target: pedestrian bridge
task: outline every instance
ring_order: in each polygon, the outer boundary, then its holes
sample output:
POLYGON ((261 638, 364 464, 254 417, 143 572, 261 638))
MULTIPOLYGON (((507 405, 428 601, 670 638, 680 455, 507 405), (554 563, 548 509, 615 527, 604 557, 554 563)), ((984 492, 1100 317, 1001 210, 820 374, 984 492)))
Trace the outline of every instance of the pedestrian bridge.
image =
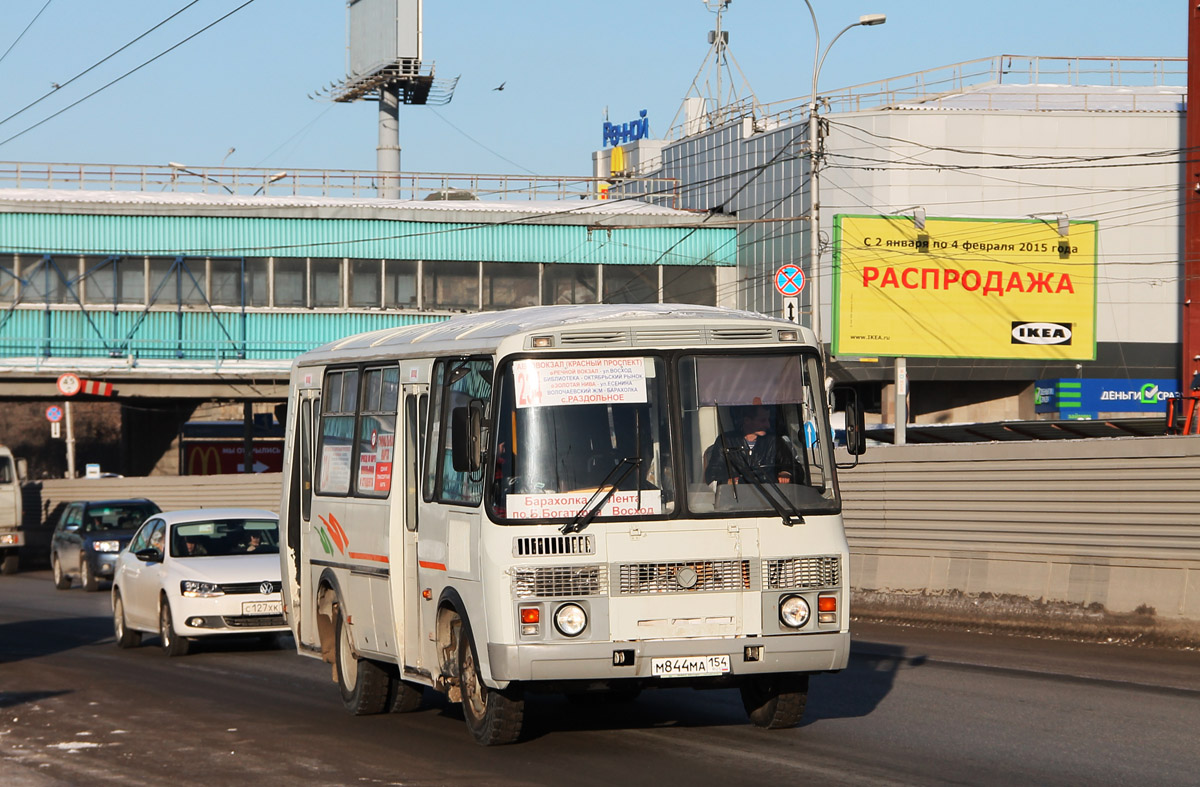
POLYGON ((648 200, 611 202, 594 198, 597 184, 587 179, 511 178, 455 175, 402 175, 404 199, 386 200, 360 195, 371 173, 294 172, 284 174, 255 170, 0 163, 0 369, 7 397, 40 399, 53 395, 52 382, 65 371, 113 383, 119 396, 260 399, 283 399, 291 359, 309 349, 358 332, 440 321, 456 313, 554 303, 620 303, 669 302, 736 306, 736 229, 710 216, 673 209, 674 181, 647 185, 648 200))

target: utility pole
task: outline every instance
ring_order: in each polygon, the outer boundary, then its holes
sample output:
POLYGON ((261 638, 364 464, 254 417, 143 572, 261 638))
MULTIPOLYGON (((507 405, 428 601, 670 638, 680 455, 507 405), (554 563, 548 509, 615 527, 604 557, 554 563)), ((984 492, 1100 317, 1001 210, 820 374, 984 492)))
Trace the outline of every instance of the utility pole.
POLYGON ((1182 349, 1180 373, 1182 395, 1188 395, 1194 378, 1200 371, 1200 308, 1200 6, 1189 0, 1188 51, 1188 75, 1185 138, 1185 157, 1188 176, 1184 181, 1183 210, 1184 215, 1183 300, 1181 311, 1181 339, 1182 349))

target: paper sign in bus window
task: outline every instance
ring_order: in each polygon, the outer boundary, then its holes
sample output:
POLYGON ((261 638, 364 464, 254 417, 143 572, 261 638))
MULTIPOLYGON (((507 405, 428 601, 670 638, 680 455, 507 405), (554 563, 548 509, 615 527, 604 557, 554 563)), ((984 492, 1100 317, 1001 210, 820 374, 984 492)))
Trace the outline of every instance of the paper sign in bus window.
POLYGON ((645 358, 624 358, 528 359, 514 362, 513 367, 517 408, 570 405, 625 403, 643 403, 647 402, 645 358))
MULTIPOLYGON (((570 518, 578 514, 593 496, 591 491, 558 493, 512 494, 507 495, 507 516, 512 519, 535 519, 570 518)), ((640 494, 636 491, 619 491, 612 494, 599 512, 599 516, 651 516, 663 513, 660 490, 643 490, 640 494)))

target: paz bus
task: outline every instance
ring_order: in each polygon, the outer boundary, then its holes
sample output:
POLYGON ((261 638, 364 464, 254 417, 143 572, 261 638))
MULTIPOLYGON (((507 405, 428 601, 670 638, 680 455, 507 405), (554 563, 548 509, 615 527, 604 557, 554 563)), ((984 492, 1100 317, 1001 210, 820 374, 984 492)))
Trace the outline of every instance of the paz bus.
MULTIPOLYGON (((550 306, 456 316, 441 323, 380 330, 331 343, 300 356, 291 367, 281 514, 284 611, 301 654, 325 660, 349 712, 360 714, 416 710, 427 687, 461 703, 470 734, 483 746, 513 742, 521 735, 526 693, 600 694, 623 700, 654 687, 738 688, 751 722, 766 729, 795 726, 804 711, 810 674, 844 669, 849 651, 848 565, 822 360, 809 329, 758 314, 709 307, 654 304, 550 306)), ((851 400, 846 412, 850 453, 861 453, 861 413, 851 400)))

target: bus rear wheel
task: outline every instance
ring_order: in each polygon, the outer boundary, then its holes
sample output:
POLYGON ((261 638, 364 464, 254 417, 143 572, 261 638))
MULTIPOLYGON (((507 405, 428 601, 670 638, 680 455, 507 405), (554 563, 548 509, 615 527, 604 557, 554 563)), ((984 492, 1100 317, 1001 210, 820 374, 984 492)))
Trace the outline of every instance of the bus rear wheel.
POLYGON ((464 718, 474 740, 481 745, 487 746, 509 744, 518 740, 522 732, 524 716, 524 701, 518 689, 498 690, 487 687, 481 679, 469 628, 464 623, 459 630, 458 655, 458 669, 464 718))
POLYGON ((752 677, 743 682, 740 689, 744 707, 752 723, 759 727, 767 729, 781 729, 795 727, 802 718, 807 700, 809 680, 808 675, 775 674, 752 677))
POLYGON ((382 713, 388 708, 391 677, 386 667, 368 659, 360 659, 354 654, 350 638, 350 630, 343 614, 338 614, 336 620, 335 661, 337 680, 344 705, 353 715, 369 715, 382 713))

